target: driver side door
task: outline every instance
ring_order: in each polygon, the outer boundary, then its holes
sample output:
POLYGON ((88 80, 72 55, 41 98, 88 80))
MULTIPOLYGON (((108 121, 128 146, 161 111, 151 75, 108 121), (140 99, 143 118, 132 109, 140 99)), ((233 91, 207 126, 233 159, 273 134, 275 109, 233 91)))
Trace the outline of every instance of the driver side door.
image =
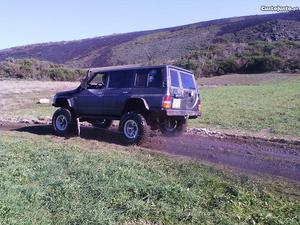
POLYGON ((76 101, 77 109, 78 113, 82 115, 99 115, 103 114, 105 110, 104 109, 105 105, 104 104, 104 97, 103 99, 104 94, 107 84, 107 74, 103 73, 99 73, 94 75, 88 83, 87 88, 81 91, 77 97, 76 101))

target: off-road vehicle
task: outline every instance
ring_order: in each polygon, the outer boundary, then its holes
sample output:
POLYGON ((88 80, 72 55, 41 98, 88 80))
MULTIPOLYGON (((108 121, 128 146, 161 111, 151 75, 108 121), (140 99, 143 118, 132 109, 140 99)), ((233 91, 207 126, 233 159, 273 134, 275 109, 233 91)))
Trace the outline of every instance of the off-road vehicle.
POLYGON ((58 135, 68 135, 78 131, 80 121, 86 121, 99 128, 109 128, 114 120, 119 120, 119 129, 127 143, 131 144, 136 143, 140 143, 145 137, 149 128, 153 130, 160 129, 162 133, 168 136, 178 135, 186 130, 187 119, 195 119, 201 114, 201 100, 195 80, 194 75, 189 71, 178 67, 167 65, 160 66, 126 66, 97 68, 89 70, 86 77, 82 81, 80 85, 77 89, 69 91, 57 93, 53 99, 53 106, 60 107, 54 114, 52 120, 53 128, 58 135))

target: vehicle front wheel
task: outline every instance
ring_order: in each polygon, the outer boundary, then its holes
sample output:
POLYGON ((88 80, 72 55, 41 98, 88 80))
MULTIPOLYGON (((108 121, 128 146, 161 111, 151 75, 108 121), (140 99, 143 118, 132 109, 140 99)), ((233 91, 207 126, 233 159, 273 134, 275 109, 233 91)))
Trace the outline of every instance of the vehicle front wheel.
POLYGON ((98 128, 106 129, 110 127, 111 126, 113 121, 111 120, 105 119, 101 119, 99 120, 93 121, 92 123, 93 127, 98 128))
POLYGON ((67 136, 73 133, 75 134, 78 129, 78 120, 77 120, 73 118, 71 112, 67 109, 63 108, 59 108, 61 109, 56 110, 52 118, 52 125, 54 130, 57 135, 62 136, 67 136))
POLYGON ((140 114, 129 112, 124 115, 121 120, 119 130, 123 133, 123 137, 127 144, 141 144, 144 140, 147 135, 148 131, 148 127, 145 118, 140 114))
POLYGON ((161 132, 166 136, 178 136, 185 132, 186 130, 187 124, 187 120, 185 119, 178 119, 168 118, 162 121, 161 120, 160 126, 159 124, 161 132))

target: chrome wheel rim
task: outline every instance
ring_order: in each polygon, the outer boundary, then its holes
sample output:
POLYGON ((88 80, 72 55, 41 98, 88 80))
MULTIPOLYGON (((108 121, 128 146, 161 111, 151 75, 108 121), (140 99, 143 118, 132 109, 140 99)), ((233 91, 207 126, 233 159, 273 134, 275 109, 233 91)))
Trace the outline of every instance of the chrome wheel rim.
POLYGON ((127 120, 124 125, 124 133, 126 137, 126 138, 130 139, 134 139, 137 138, 139 130, 138 125, 134 120, 127 120))
POLYGON ((66 116, 62 115, 59 115, 56 119, 55 124, 56 122, 56 128, 61 131, 65 131, 67 127, 67 120, 66 116))

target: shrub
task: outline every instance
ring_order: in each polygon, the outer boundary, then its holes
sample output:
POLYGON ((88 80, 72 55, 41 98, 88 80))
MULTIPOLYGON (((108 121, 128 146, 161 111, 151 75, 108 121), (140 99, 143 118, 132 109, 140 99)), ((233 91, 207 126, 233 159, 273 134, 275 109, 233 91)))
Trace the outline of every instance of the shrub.
POLYGON ((188 70, 190 70, 194 72, 196 77, 198 77, 201 72, 201 68, 200 67, 199 61, 191 59, 185 59, 183 58, 182 60, 177 63, 177 66, 184 68, 188 70))
POLYGON ((45 61, 41 61, 33 59, 24 59, 14 60, 13 58, 9 58, 5 61, 0 63, 0 78, 9 78, 24 79, 45 80, 66 81, 70 81, 78 79, 80 77, 84 76, 85 72, 84 70, 74 69, 68 68, 62 65, 54 64, 45 61))
POLYGON ((252 56, 254 57, 250 57, 246 58, 246 62, 242 69, 242 72, 245 73, 261 73, 271 71, 276 71, 282 69, 283 63, 282 59, 278 58, 279 57, 265 56, 252 56))
POLYGON ((9 57, 5 59, 5 61, 13 63, 15 62, 15 59, 13 57, 9 57))
POLYGON ((297 59, 289 59, 285 62, 284 71, 285 72, 299 73, 300 71, 300 58, 295 58, 297 59))
POLYGON ((260 73, 272 71, 291 72, 300 72, 300 66, 299 54, 300 50, 300 42, 296 41, 277 41, 273 42, 261 41, 255 41, 247 44, 243 43, 238 44, 236 43, 226 43, 228 44, 220 43, 207 46, 202 46, 200 49, 191 51, 176 62, 177 65, 193 71, 197 77, 202 76, 210 76, 221 75, 231 73, 260 73))
POLYGON ((220 75, 226 74, 229 73, 236 73, 240 70, 240 66, 238 65, 237 60, 236 58, 229 58, 221 60, 220 60, 217 62, 218 66, 217 74, 220 75))
POLYGON ((201 73, 202 74, 205 76, 209 76, 216 75, 219 68, 217 64, 216 65, 216 61, 212 60, 207 60, 209 61, 206 61, 202 64, 201 73))

